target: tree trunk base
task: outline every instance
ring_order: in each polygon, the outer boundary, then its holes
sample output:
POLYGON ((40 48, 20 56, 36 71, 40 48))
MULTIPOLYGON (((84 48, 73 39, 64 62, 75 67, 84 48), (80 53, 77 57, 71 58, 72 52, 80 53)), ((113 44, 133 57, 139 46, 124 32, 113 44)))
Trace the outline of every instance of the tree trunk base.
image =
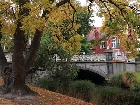
POLYGON ((37 95, 37 93, 31 90, 27 85, 23 85, 23 86, 19 88, 15 88, 13 87, 13 83, 12 78, 13 80, 12 75, 12 68, 8 66, 6 66, 2 71, 1 75, 2 73, 2 78, 4 82, 4 85, 0 87, 0 93, 2 94, 6 94, 10 93, 14 95, 20 96, 27 95, 37 95))
POLYGON ((6 94, 10 92, 11 91, 10 88, 6 87, 4 86, 6 85, 2 85, 1 87, 0 85, 0 93, 2 94, 6 94))
POLYGON ((18 89, 11 89, 11 93, 15 95, 21 96, 28 95, 38 95, 38 93, 37 93, 32 90, 26 85, 21 89, 16 90, 18 89))
POLYGON ((12 95, 19 96, 31 95, 35 96, 39 94, 37 93, 32 90, 26 85, 22 88, 17 90, 18 89, 14 89, 10 87, 5 87, 4 85, 0 87, 0 93, 4 95, 5 94, 11 93, 12 95))
POLYGON ((0 96, 1 98, 12 99, 13 102, 19 103, 25 105, 31 105, 31 104, 35 105, 39 105, 40 104, 40 100, 38 98, 38 94, 37 93, 33 91, 27 86, 25 88, 13 91, 10 90, 10 91, 5 88, 1 86, 0 92, 0 96))

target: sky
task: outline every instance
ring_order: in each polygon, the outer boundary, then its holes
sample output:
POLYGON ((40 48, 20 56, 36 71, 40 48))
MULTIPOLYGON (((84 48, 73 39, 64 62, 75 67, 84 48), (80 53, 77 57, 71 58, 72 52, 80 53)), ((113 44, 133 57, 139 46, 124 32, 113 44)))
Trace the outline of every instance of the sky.
MULTIPOLYGON (((94 15, 93 19, 96 21, 92 24, 96 27, 101 27, 102 25, 102 18, 99 17, 94 15)), ((86 5, 86 3, 87 5, 86 0, 76 0, 80 2, 82 6, 86 5)))

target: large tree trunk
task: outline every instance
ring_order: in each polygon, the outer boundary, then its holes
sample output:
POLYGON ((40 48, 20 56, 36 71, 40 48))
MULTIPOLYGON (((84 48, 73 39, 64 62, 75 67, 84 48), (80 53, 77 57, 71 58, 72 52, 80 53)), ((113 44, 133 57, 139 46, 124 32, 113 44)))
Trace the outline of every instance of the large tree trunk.
MULTIPOLYGON (((12 63, 12 68, 6 67, 5 67, 3 75, 4 79, 3 78, 4 82, 4 86, 2 88, 3 92, 6 93, 11 92, 15 94, 21 95, 25 94, 29 94, 29 92, 33 92, 25 85, 26 71, 24 64, 24 59, 23 54, 25 46, 25 37, 24 32, 25 31, 21 30, 22 25, 21 20, 20 18, 17 22, 17 27, 15 31, 14 38, 13 56, 12 63)), ((20 8, 19 12, 19 16, 28 16, 29 12, 29 10, 25 8, 21 7, 26 3, 30 1, 28 0, 19 0, 19 4, 20 8)))
POLYGON ((12 64, 12 68, 11 68, 8 66, 7 66, 2 70, 3 72, 2 76, 4 81, 4 85, 1 88, 1 92, 2 90, 3 94, 8 93, 10 92, 15 94, 18 95, 32 94, 36 93, 34 92, 29 88, 28 87, 25 83, 25 79, 27 74, 25 73, 27 73, 24 65, 24 58, 23 54, 25 46, 25 42, 24 40, 25 38, 24 31, 19 28, 22 26, 21 22, 18 22, 15 34, 14 35, 14 40, 13 55, 12 64))
POLYGON ((26 71, 24 65, 24 60, 23 53, 25 45, 24 38, 25 40, 24 31, 20 29, 21 25, 21 22, 18 22, 15 34, 14 35, 14 40, 13 55, 12 68, 11 68, 7 66, 2 70, 3 72, 2 71, 2 76, 4 81, 4 85, 1 88, 1 89, 4 94, 9 92, 13 92, 12 93, 20 95, 27 94, 31 91, 25 84, 26 71))
MULTIPOLYGON (((21 20, 19 20, 17 26, 14 36, 14 40, 13 61, 12 60, 13 65, 11 66, 13 66, 12 71, 12 77, 11 81, 12 79, 10 86, 12 93, 18 94, 19 95, 28 94, 30 94, 28 93, 32 91, 25 85, 26 71, 24 64, 24 58, 23 54, 25 46, 25 35, 23 30, 21 30, 22 25, 21 20)), ((30 1, 28 0, 19 0, 19 4, 21 7, 21 9, 19 13, 20 16, 28 16, 29 14, 29 10, 26 8, 24 8, 21 6, 28 2, 30 1)))
POLYGON ((13 73, 12 77, 13 76, 12 80, 13 84, 12 82, 12 88, 16 90, 23 88, 25 84, 26 71, 24 67, 24 59, 23 54, 25 42, 24 44, 24 37, 25 39, 24 33, 21 29, 20 31, 21 23, 19 22, 17 26, 16 33, 14 36, 14 46, 13 50, 14 48, 13 53, 13 70, 12 75, 13 73))

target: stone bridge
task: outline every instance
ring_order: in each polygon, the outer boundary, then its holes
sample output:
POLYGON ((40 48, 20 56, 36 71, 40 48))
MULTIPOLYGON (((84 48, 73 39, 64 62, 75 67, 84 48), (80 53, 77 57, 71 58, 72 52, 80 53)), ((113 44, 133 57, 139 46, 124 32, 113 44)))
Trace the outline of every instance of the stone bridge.
POLYGON ((71 63, 74 63, 78 66, 80 70, 87 70, 95 73, 105 78, 106 79, 107 79, 111 76, 116 74, 120 74, 124 72, 124 71, 133 72, 140 71, 140 62, 120 62, 104 61, 74 61, 71 63))
MULTIPOLYGON (((140 64, 139 62, 135 62, 135 59, 132 59, 128 61, 132 61, 127 63, 128 59, 125 58, 127 57, 120 56, 120 58, 116 59, 118 61, 114 61, 114 59, 112 58, 114 58, 112 50, 108 49, 105 52, 105 54, 100 54, 84 55, 74 55, 71 60, 71 62, 76 64, 79 68, 81 70, 87 70, 95 73, 105 78, 106 79, 115 74, 119 74, 125 71, 135 72, 136 71, 140 71, 139 68, 140 70, 140 64)), ((60 59, 60 58, 56 56, 57 59, 55 60, 59 61, 60 59)))
MULTIPOLYGON (((124 72, 125 71, 133 72, 140 71, 140 61, 138 62, 134 62, 136 61, 132 59, 131 62, 126 62, 126 58, 125 57, 121 57, 119 58, 118 56, 118 60, 120 60, 116 62, 116 60, 114 63, 113 58, 112 51, 108 50, 107 50, 104 55, 100 54, 84 55, 74 55, 71 60, 71 62, 76 64, 79 68, 81 70, 85 70, 89 71, 93 73, 95 73, 106 79, 107 79, 111 76, 115 74, 119 74, 124 72)), ((8 62, 11 62, 12 60, 12 54, 10 53, 5 53, 5 55, 7 59, 8 62)), ((54 58, 55 58, 54 60, 58 61, 60 60, 59 56, 55 55, 54 58)), ((64 59, 64 62, 68 60, 64 59)), ((43 73, 45 75, 47 73, 43 73)), ((39 73, 39 74, 43 74, 41 73, 39 73)))

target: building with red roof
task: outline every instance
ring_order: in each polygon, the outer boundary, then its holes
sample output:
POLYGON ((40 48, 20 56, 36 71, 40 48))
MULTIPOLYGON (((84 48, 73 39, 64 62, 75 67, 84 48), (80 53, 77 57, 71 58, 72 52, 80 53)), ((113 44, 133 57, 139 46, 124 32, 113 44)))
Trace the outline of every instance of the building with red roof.
POLYGON ((125 56, 125 51, 121 49, 120 48, 120 39, 116 37, 109 35, 111 36, 107 36, 105 40, 101 40, 105 34, 106 33, 101 33, 100 30, 102 28, 98 27, 93 28, 89 33, 88 32, 87 39, 89 43, 92 39, 93 40, 97 42, 98 42, 97 46, 93 45, 92 49, 92 53, 97 54, 104 54, 107 49, 112 49, 113 51, 113 53, 114 61, 116 57, 121 56, 125 56))

